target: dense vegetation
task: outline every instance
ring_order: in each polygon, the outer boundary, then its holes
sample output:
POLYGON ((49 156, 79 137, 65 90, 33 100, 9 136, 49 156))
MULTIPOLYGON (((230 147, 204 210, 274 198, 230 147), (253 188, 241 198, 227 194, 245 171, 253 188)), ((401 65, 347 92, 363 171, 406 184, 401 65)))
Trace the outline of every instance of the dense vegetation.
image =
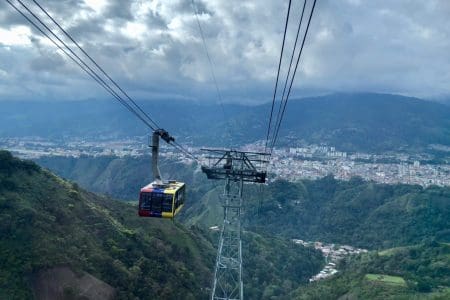
POLYGON ((145 298, 150 294, 158 298, 188 298, 195 299, 207 297, 210 284, 211 271, 214 259, 214 251, 210 243, 201 236, 174 223, 161 220, 138 219, 134 207, 86 192, 46 171, 42 171, 37 165, 11 157, 9 153, 2 151, 0 161, 0 299, 30 299, 31 276, 40 269, 62 264, 86 271, 118 289, 119 297, 124 299, 145 298))
MULTIPOLYGON (((450 107, 445 105, 413 98, 384 94, 337 94, 299 100, 290 102, 280 133, 280 145, 292 146, 301 143, 325 143, 346 151, 389 151, 402 149, 406 151, 424 150, 428 144, 441 144, 450 146, 450 107)), ((138 121, 120 106, 109 101, 88 102, 56 102, 49 105, 33 102, 4 102, 0 108, 0 136, 37 136, 58 138, 79 137, 96 139, 100 137, 109 138, 140 136, 148 134, 138 121)), ((152 112, 152 116, 165 116, 157 119, 159 124, 184 142, 192 142, 197 145, 223 146, 230 141, 227 130, 222 129, 229 127, 233 133, 232 144, 235 146, 263 139, 262 133, 266 130, 267 115, 270 110, 270 104, 254 106, 235 105, 229 104, 224 106, 225 111, 230 120, 225 121, 219 106, 179 101, 153 101, 141 103, 144 110, 152 112)))
POLYGON ((254 197, 248 209, 254 217, 248 219, 249 228, 289 237, 310 240, 317 240, 347 244, 371 249, 384 248, 420 243, 425 238, 434 237, 440 241, 450 241, 450 187, 425 187, 406 185, 393 185, 377 184, 356 178, 347 182, 335 180, 331 175, 322 179, 313 181, 306 180, 296 183, 291 183, 284 181, 278 181, 268 186, 262 204, 258 205, 259 199, 250 190, 247 197, 254 197))
MULTIPOLYGON (((127 200, 137 200, 140 188, 147 184, 153 180, 151 170, 151 160, 149 156, 133 157, 99 156, 101 157, 83 156, 78 158, 49 156, 40 158, 36 160, 38 164, 49 169, 58 175, 76 182, 82 187, 94 192, 110 195, 116 198, 127 200)), ((189 188, 189 193, 194 193, 194 197, 198 193, 203 194, 211 188, 212 183, 205 180, 203 174, 199 172, 195 172, 196 165, 189 167, 179 162, 169 161, 161 158, 160 165, 161 173, 164 179, 172 179, 181 180, 187 184, 189 188)))
MULTIPOLYGON (((446 300, 449 275, 448 247, 432 241, 444 242, 450 240, 450 188, 375 184, 355 177, 350 182, 339 181, 330 176, 318 180, 305 180, 295 183, 276 181, 260 191, 258 187, 250 185, 246 187, 245 230, 271 235, 339 243, 373 249, 385 249, 398 246, 407 246, 377 253, 373 252, 350 260, 339 267, 339 275, 331 279, 304 286, 289 294, 308 277, 296 273, 301 270, 313 269, 320 260, 314 261, 314 255, 308 254, 306 249, 287 252, 292 246, 270 248, 270 244, 276 243, 277 239, 260 239, 259 235, 249 232, 253 239, 244 241, 245 283, 246 297, 252 299, 266 298, 335 299, 390 299, 419 299, 426 297, 446 300), (291 257, 302 265, 291 270, 291 257), (310 260, 310 264, 303 260, 306 256, 310 260), (269 263, 274 258, 279 264, 269 263)), ((178 219, 189 225, 196 225, 206 228, 213 225, 220 225, 222 211, 218 198, 221 188, 208 186, 209 190, 203 189, 189 198, 190 202, 178 219)), ((181 179, 194 183, 194 188, 206 187, 207 182, 190 168, 177 165, 177 172, 182 175, 181 179)), ((61 169, 64 159, 46 158, 46 164, 61 169)), ((133 158, 117 159, 111 161, 120 160, 124 169, 135 164, 127 162, 133 158)), ((118 177, 109 180, 111 186, 121 186, 114 183, 118 177)), ((131 179, 134 172, 127 170, 125 174, 131 179)), ((88 165, 95 165, 97 160, 91 158, 88 165)), ((167 163, 164 168, 171 170, 171 164, 167 163)), ((81 164, 76 169, 82 174, 81 164)))
POLYGON ((279 238, 270 238, 249 232, 245 232, 243 242, 244 276, 244 297, 247 299, 277 299, 275 298, 286 296, 300 285, 307 283, 309 278, 318 273, 324 263, 324 260, 321 253, 311 248, 306 248, 293 243, 287 243, 283 240, 279 238))
MULTIPOLYGON (((209 294, 215 251, 213 244, 217 240, 204 229, 195 227, 187 228, 181 224, 159 219, 141 219, 136 216, 136 208, 128 204, 84 191, 75 184, 61 179, 31 162, 19 160, 6 151, 0 151, 0 299, 30 299, 34 274, 43 269, 60 265, 67 265, 74 270, 86 271, 116 288, 120 299, 145 299, 149 297, 168 299, 205 299, 209 294)), ((244 284, 249 297, 268 299, 274 294, 287 295, 319 270, 323 262, 319 253, 293 244, 285 239, 276 239, 245 232, 245 245, 243 251, 245 262, 244 284), (282 290, 273 288, 281 284, 286 287, 282 290), (261 289, 261 286, 270 286, 269 290, 261 289), (287 260, 290 266, 285 266, 287 260)))
MULTIPOLYGON (((277 181, 269 185, 260 192, 259 187, 248 185, 245 190, 246 208, 245 214, 246 228, 253 231, 279 235, 289 238, 297 238, 341 243, 372 249, 419 243, 426 237, 435 237, 441 241, 450 241, 450 188, 433 186, 426 188, 409 185, 387 185, 364 181, 356 177, 349 181, 339 181, 329 176, 319 180, 305 180, 295 183, 284 181, 277 181)), ((91 158, 85 157, 78 159, 48 157, 38 161, 61 175, 67 174, 70 179, 83 182, 86 188, 120 197, 129 194, 134 195, 141 186, 136 182, 143 181, 141 176, 148 176, 147 158, 91 158), (102 171, 87 182, 82 175, 93 169, 102 171), (74 162, 70 167, 65 161, 74 162), (112 166, 117 167, 116 171, 111 171, 112 166), (95 185, 102 181, 104 185, 95 185), (117 176, 109 176, 112 172, 117 176)), ((218 198, 220 187, 216 188, 199 172, 182 164, 165 162, 161 168, 166 174, 175 175, 189 184, 189 200, 180 220, 189 225, 200 225, 207 227, 219 224, 222 212, 218 198)))
POLYGON ((372 252, 341 263, 339 267, 341 271, 335 277, 300 288, 287 298, 292 299, 450 299, 450 245, 430 240, 425 243, 413 246, 396 248, 378 252, 372 252))

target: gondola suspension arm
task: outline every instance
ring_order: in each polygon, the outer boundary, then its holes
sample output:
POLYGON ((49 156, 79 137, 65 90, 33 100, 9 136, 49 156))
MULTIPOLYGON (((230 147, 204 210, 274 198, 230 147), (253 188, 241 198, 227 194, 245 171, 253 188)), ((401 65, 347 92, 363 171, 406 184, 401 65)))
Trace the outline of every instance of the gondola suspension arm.
POLYGON ((160 128, 154 131, 153 130, 152 139, 152 146, 151 144, 152 152, 152 168, 153 176, 155 183, 160 184, 162 184, 162 180, 158 164, 159 152, 159 139, 161 138, 166 142, 169 144, 175 141, 174 137, 173 137, 165 130, 160 128))

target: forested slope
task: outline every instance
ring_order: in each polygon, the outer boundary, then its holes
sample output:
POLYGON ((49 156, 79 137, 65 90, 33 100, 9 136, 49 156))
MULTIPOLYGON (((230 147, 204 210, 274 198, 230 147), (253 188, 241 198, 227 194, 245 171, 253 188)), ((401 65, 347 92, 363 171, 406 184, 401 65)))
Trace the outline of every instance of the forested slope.
POLYGON ((84 191, 76 185, 64 181, 33 163, 16 159, 7 152, 1 151, 0 156, 0 253, 1 260, 0 277, 0 298, 9 299, 13 294, 18 299, 30 299, 33 274, 43 269, 59 265, 67 265, 76 270, 83 270, 108 283, 117 289, 119 298, 145 298, 151 295, 157 298, 185 298, 198 299, 207 297, 214 257, 214 250, 209 242, 200 235, 174 223, 161 220, 137 218, 135 207, 84 191))
MULTIPOLYGON (((186 227, 176 221, 148 218, 138 218, 135 206, 85 191, 76 184, 62 179, 33 163, 12 157, 9 152, 0 150, 0 299, 30 299, 41 272, 56 267, 68 268, 78 274, 85 272, 115 288, 119 299, 151 298, 164 299, 206 299, 210 291, 215 251, 214 245, 217 239, 206 229, 195 227, 186 227)), ((287 295, 319 271, 323 263, 321 255, 316 251, 292 244, 288 239, 273 238, 244 231, 244 282, 249 298, 266 299, 274 295, 287 295), (282 290, 272 288, 281 284, 286 285, 282 290), (289 259, 289 268, 284 267, 287 255, 289 259)), ((77 290, 69 286, 65 300, 77 296, 77 290)), ((53 277, 52 282, 59 281, 53 277)))
MULTIPOLYGON (((276 181, 260 190, 260 186, 247 185, 244 191, 246 205, 244 215, 246 228, 253 231, 279 235, 289 238, 296 238, 334 242, 374 249, 419 243, 426 237, 434 237, 443 241, 450 241, 450 188, 432 186, 425 188, 418 186, 398 184, 394 185, 378 184, 357 178, 347 181, 339 181, 329 176, 318 180, 304 180, 294 183, 283 181, 276 181)), ((116 196, 134 194, 146 180, 144 176, 150 179, 147 164, 148 158, 55 158, 49 157, 37 161, 60 173, 69 172, 69 179, 82 181, 87 166, 101 171, 98 176, 91 181, 84 181, 84 187, 103 193, 111 193, 116 196), (110 174, 111 166, 118 166, 116 176, 110 177, 103 174, 110 174), (103 186, 97 186, 96 182, 108 183, 103 186), (72 162, 72 166, 66 167, 66 161, 72 162), (111 185, 111 189, 104 188, 111 185)), ((221 191, 220 187, 216 187, 194 166, 187 166, 172 162, 163 162, 162 167, 163 173, 188 183, 189 200, 179 220, 191 225, 201 225, 205 227, 219 225, 223 213, 217 196, 221 191)))
POLYGON ((260 206, 259 203, 261 199, 256 191, 249 190, 248 196, 251 200, 247 210, 252 217, 248 219, 247 228, 254 230, 260 230, 287 237, 332 242, 372 249, 380 249, 420 243, 426 238, 433 237, 440 241, 450 241, 450 187, 441 187, 431 186, 425 189, 419 186, 378 184, 355 178, 349 181, 339 181, 329 176, 319 180, 304 180, 297 183, 291 183, 284 181, 278 181, 268 186, 260 206))
MULTIPOLYGON (((132 157, 100 156, 101 157, 83 156, 78 158, 72 157, 61 157, 49 156, 40 158, 36 160, 38 164, 51 170, 60 176, 76 182, 81 186, 91 191, 109 195, 119 199, 130 200, 137 200, 140 188, 146 185, 153 180, 151 170, 151 156, 132 157)), ((162 159, 159 162, 162 175, 164 179, 175 179, 181 181, 186 182, 191 192, 193 192, 193 188, 200 188, 207 191, 212 184, 204 179, 199 185, 199 180, 206 178, 200 172, 195 165, 187 166, 179 162, 162 159)))

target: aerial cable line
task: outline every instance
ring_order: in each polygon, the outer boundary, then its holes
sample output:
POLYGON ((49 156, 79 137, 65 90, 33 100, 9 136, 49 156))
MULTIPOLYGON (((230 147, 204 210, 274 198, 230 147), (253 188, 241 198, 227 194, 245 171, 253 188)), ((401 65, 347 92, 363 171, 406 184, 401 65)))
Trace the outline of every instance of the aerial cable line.
MULTIPOLYGON (((33 21, 27 16, 17 7, 13 3, 8 0, 5 0, 16 10, 30 23, 37 29, 46 37, 60 50, 90 76, 116 99, 129 109, 133 113, 134 113, 132 109, 128 106, 129 105, 122 100, 110 87, 100 80, 78 61, 69 53, 63 48, 53 39, 46 33, 33 21)), ((145 120, 141 119, 144 123, 145 123, 145 120)), ((138 115, 137 116, 138 118, 142 118, 138 115)))
MULTIPOLYGON (((76 42, 70 35, 69 37, 80 49, 104 74, 123 94, 127 96, 134 105, 143 114, 140 114, 107 83, 91 68, 63 41, 35 14, 20 0, 17 0, 25 9, 61 43, 63 44, 66 49, 70 51, 69 53, 53 39, 40 27, 15 5, 9 0, 5 0, 30 23, 48 39, 60 50, 74 62, 101 86, 107 91, 118 101, 145 124, 154 131, 159 127, 117 84, 76 42), (149 123, 152 122, 154 126, 149 123)), ((191 153, 184 148, 179 144, 174 145, 172 140, 172 143, 168 142, 169 144, 183 152, 188 156, 197 161, 199 160, 191 153)), ((37 2, 33 0, 34 3, 41 8, 48 17, 52 19, 63 32, 68 35, 62 28, 37 2)))
POLYGON ((278 67, 277 76, 274 90, 271 109, 268 126, 267 135, 265 144, 265 148, 264 152, 266 152, 269 139, 270 132, 273 113, 277 90, 280 71, 282 60, 285 42, 286 35, 289 19, 291 4, 291 0, 289 0, 288 9, 286 17, 283 39, 281 50, 278 67))
MULTIPOLYGON (((83 61, 67 44, 63 41, 35 14, 25 5, 23 3, 21 0, 16 0, 37 20, 59 41, 84 65, 98 78, 103 82, 107 84, 104 80, 83 61)), ((153 130, 160 127, 149 118, 147 114, 140 109, 133 100, 134 105, 141 110, 144 115, 148 117, 148 118, 154 125, 150 125, 148 121, 143 122, 153 130)), ((54 23, 67 35, 67 32, 60 27, 59 25, 37 2, 33 0, 37 5, 54 23)), ((81 49, 83 53, 90 58, 97 67, 112 81, 113 81, 94 61, 89 57, 85 51, 81 49)), ((80 48, 81 48, 74 40, 72 37, 68 37, 80 48)), ((125 94, 126 94, 117 84, 115 85, 125 94)))
POLYGON ((136 108, 157 128, 160 128, 144 110, 139 106, 136 103, 109 75, 105 72, 103 68, 99 66, 95 60, 81 47, 67 31, 63 29, 60 25, 36 0, 32 0, 53 22, 78 48, 102 73, 106 76, 123 95, 130 101, 131 101, 136 108))
POLYGON ((270 153, 272 153, 275 144, 277 140, 278 135, 281 125, 282 120, 284 115, 287 103, 289 99, 293 83, 297 70, 306 39, 310 24, 314 12, 316 1, 317 0, 314 0, 309 17, 307 25, 300 49, 300 51, 297 59, 296 64, 290 83, 285 103, 284 104, 281 116, 275 134, 272 144, 270 153))
POLYGON ((215 87, 218 98, 219 104, 221 108, 223 116, 228 128, 229 137, 230 145, 232 142, 232 133, 231 126, 228 119, 224 108, 222 96, 220 90, 215 74, 214 69, 214 65, 212 61, 211 57, 209 53, 204 34, 198 15, 197 5, 196 7, 194 0, 191 0, 192 6, 201 37, 204 49, 206 54, 210 69, 211 74, 215 87))
MULTIPOLYGON (((289 64, 289 66, 286 78, 284 84, 282 95, 280 103, 277 114, 277 117, 275 123, 275 128, 277 128, 279 123, 281 122, 280 118, 282 110, 283 105, 286 100, 285 95, 287 84, 289 82, 289 78, 295 53, 297 48, 298 39, 300 31, 303 21, 304 13, 306 5, 306 0, 304 0, 304 1, 300 18, 298 26, 295 40, 289 64)), ((275 136, 275 132, 274 130, 274 134, 275 136)))
POLYGON ((156 129, 147 121, 140 115, 121 97, 90 67, 63 41, 35 14, 20 0, 17 0, 40 24, 66 48, 71 54, 71 55, 66 51, 53 39, 46 33, 35 23, 29 18, 21 11, 8 0, 6 1, 13 6, 17 10, 35 27, 43 34, 53 43, 65 54, 80 66, 80 63, 83 67, 83 70, 86 72, 98 82, 98 84, 100 80, 102 86, 116 99, 134 114, 142 121, 153 130, 156 129))
POLYGON ((185 153, 185 154, 198 162, 200 162, 199 159, 187 150, 178 143, 176 141, 172 141, 171 145, 172 145, 176 148, 177 148, 181 151, 185 153))

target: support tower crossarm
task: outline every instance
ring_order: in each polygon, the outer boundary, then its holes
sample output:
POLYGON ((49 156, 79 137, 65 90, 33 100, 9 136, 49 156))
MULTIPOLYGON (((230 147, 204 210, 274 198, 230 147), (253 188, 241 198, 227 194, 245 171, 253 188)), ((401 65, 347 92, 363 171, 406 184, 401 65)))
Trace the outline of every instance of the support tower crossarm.
POLYGON ((237 151, 233 150, 203 149, 209 153, 207 157, 207 164, 203 165, 202 169, 209 179, 224 180, 225 182, 223 193, 220 197, 222 202, 224 217, 219 239, 211 298, 213 300, 243 300, 243 276, 241 226, 241 219, 243 204, 243 190, 244 182, 265 183, 266 175, 265 167, 267 163, 267 154, 261 153, 237 151))

